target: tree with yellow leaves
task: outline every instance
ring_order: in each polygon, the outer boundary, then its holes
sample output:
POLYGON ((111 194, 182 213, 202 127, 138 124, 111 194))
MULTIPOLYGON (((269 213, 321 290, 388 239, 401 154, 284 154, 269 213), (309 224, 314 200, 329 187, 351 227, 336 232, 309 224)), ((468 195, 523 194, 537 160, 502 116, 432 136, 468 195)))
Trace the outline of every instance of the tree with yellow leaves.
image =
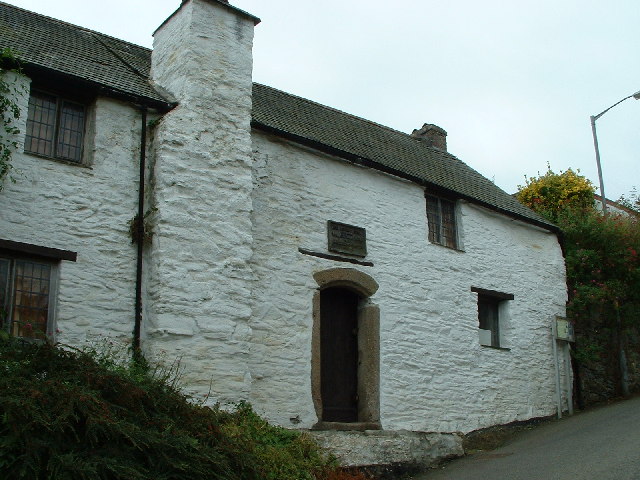
POLYGON ((547 173, 534 177, 525 177, 526 185, 518 186, 519 192, 515 195, 519 201, 553 222, 557 222, 559 213, 568 209, 576 209, 580 210, 593 207, 595 188, 591 181, 570 168, 557 174, 548 166, 547 173))

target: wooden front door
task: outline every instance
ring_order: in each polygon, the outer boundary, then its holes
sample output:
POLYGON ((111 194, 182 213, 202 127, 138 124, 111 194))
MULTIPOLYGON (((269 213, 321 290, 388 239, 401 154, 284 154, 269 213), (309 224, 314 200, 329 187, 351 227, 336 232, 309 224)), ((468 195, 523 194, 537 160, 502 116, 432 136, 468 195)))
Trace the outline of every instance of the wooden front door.
POLYGON ((321 332, 321 389, 323 421, 342 422, 358 422, 357 378, 358 346, 357 320, 359 297, 356 293, 344 288, 328 288, 321 292, 320 310, 321 322, 320 328, 321 332))

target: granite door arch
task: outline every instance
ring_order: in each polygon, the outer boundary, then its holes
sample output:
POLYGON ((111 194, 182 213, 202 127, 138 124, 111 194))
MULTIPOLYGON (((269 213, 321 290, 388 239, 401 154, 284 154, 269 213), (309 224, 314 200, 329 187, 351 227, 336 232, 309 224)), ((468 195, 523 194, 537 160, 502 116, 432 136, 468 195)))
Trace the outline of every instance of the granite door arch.
POLYGON ((371 429, 380 428, 379 419, 379 308, 371 302, 370 297, 378 290, 378 284, 368 275, 352 268, 336 268, 318 272, 313 276, 319 287, 314 295, 313 304, 312 366, 312 394, 318 421, 315 428, 332 428, 371 429))

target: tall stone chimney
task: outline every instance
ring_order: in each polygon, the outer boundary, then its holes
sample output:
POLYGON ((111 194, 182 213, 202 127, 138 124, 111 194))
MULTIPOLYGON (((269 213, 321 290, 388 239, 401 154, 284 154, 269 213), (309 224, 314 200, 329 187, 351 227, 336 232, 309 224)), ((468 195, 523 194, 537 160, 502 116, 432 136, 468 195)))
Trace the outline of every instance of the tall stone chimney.
POLYGON ((192 394, 206 396, 211 378, 217 379, 211 393, 211 401, 235 401, 248 397, 251 381, 247 363, 250 342, 251 294, 253 274, 250 262, 253 251, 252 213, 252 152, 251 135, 253 30, 258 19, 222 0, 184 0, 179 7, 155 32, 151 71, 152 81, 173 96, 178 105, 159 119, 153 131, 151 197, 152 246, 146 250, 146 295, 153 300, 145 311, 143 349, 151 354, 164 349, 168 358, 182 358, 186 383, 193 386, 192 394))
POLYGON ((413 130, 411 136, 412 136, 424 142, 428 145, 447 152, 447 145, 446 140, 447 132, 437 125, 425 123, 422 128, 413 130))

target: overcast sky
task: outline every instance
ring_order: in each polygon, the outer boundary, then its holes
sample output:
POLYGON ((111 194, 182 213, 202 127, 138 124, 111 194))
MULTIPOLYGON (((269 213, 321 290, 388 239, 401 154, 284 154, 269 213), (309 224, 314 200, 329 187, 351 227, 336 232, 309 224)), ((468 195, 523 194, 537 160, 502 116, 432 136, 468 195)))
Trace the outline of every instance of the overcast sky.
MULTIPOLYGON (((375 0, 230 0, 232 4, 261 18, 254 40, 254 80, 408 133, 426 123, 438 124, 448 132, 448 150, 511 194, 527 177, 545 171, 548 162, 554 170, 577 169, 598 185, 589 115, 596 115, 621 99, 640 90, 640 2, 636 0, 404 0, 389 1, 375 0)), ((15 5, 151 48, 155 28, 178 7, 181 0, 6 0, 15 5)), ((640 102, 630 98, 596 121, 607 197, 616 199, 640 184, 640 102)))

